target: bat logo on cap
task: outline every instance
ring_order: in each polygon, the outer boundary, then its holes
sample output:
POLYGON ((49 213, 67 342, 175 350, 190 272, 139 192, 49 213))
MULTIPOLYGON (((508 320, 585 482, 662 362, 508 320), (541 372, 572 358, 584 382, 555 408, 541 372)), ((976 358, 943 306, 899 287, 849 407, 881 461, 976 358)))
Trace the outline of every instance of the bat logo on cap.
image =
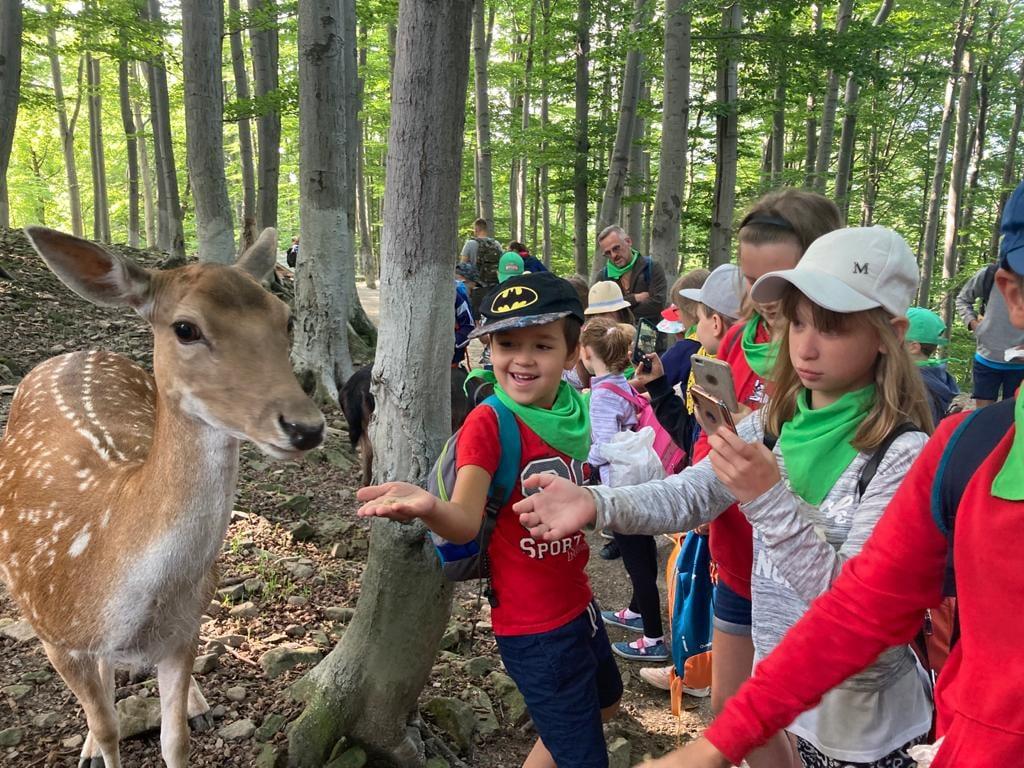
POLYGON ((491 307, 491 314, 502 314, 512 312, 533 305, 539 301, 539 296, 532 288, 525 286, 514 286, 502 290, 493 299, 491 307))

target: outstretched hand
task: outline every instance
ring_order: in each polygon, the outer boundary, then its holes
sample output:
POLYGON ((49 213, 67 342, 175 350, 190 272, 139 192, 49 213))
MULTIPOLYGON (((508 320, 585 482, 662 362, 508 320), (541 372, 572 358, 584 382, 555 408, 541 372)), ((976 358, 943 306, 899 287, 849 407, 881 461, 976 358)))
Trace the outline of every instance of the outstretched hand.
POLYGON ((704 738, 700 738, 681 749, 668 754, 658 759, 644 762, 637 768, 727 768, 732 764, 713 745, 704 738))
POLYGON ((434 509, 436 498, 422 488, 405 482, 391 482, 380 485, 360 488, 356 494, 357 500, 365 502, 357 511, 359 517, 383 517, 401 522, 406 522, 429 515, 434 509))
POLYGON ((593 497, 588 491, 563 478, 550 474, 538 474, 530 477, 523 483, 526 491, 537 490, 514 505, 513 510, 520 515, 520 523, 528 529, 533 538, 545 541, 557 540, 573 535, 595 519, 596 509, 593 497))
POLYGON ((708 440, 711 448, 710 459, 712 467, 719 479, 730 491, 741 505, 757 498, 777 484, 781 478, 777 462, 772 452, 761 442, 747 443, 733 431, 719 428, 708 440))

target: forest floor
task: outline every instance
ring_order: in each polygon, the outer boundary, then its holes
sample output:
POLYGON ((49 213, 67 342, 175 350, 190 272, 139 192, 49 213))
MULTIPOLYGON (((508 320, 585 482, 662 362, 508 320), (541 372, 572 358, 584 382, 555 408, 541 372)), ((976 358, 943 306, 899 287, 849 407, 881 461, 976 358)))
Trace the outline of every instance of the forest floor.
MULTIPOLYGON (((243 446, 236 508, 221 555, 222 588, 202 625, 196 677, 212 709, 214 728, 191 734, 191 765, 207 768, 269 767, 284 753, 287 723, 301 713, 302 705, 289 688, 340 638, 356 607, 367 548, 368 525, 354 516, 359 461, 351 451, 340 410, 329 410, 326 444, 299 463, 273 463, 249 445, 243 446)), ((0 427, 5 423, 14 388, 24 374, 43 359, 74 349, 107 348, 151 367, 150 334, 143 321, 128 311, 100 308, 80 300, 56 280, 18 232, 0 229, 0 264, 16 279, 0 283, 0 427)), ((76 767, 86 725, 78 703, 49 665, 41 647, 0 584, 0 764, 7 768, 76 767)), ((473 590, 461 586, 456 594, 451 627, 421 701, 423 708, 436 696, 473 700, 479 721, 471 746, 459 753, 464 764, 484 768, 513 768, 520 765, 535 737, 529 726, 510 722, 508 698, 494 688, 495 678, 480 674, 501 666, 491 633, 468 629, 489 626, 489 616, 476 610, 473 590)), ((619 660, 625 686, 621 714, 606 728, 609 742, 619 745, 613 766, 633 765, 647 755, 658 755, 694 737, 709 721, 708 700, 686 699, 681 719, 670 715, 667 694, 650 688, 637 674, 640 665, 619 660)), ((118 673, 116 694, 123 728, 141 732, 121 742, 125 766, 160 767, 156 686, 151 670, 126 670, 118 673)), ((630 588, 620 560, 607 562, 595 556, 604 541, 591 533, 592 556, 588 570, 598 599, 608 608, 623 607, 630 588)), ((375 320, 379 304, 377 292, 359 286, 365 308, 375 320)), ((159 261, 152 252, 117 249, 149 267, 159 261)), ((425 718, 452 750, 458 751, 441 723, 425 718)), ((611 629, 611 640, 633 639, 611 629)))

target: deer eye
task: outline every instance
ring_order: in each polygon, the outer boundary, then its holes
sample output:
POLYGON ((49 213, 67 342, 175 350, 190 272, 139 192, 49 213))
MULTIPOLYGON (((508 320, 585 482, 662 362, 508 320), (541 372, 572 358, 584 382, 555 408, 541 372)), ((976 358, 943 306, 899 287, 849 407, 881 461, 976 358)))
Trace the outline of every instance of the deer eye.
POLYGON ((202 340, 202 334, 197 326, 191 322, 183 321, 178 321, 172 324, 173 331, 180 342, 184 344, 191 344, 202 340))

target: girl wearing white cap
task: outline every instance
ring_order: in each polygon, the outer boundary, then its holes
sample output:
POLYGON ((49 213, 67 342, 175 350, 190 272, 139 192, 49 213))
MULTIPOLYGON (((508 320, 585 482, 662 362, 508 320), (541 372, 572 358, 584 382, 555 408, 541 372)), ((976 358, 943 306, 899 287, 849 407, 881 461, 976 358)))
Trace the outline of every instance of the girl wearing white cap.
MULTIPOLYGON (((765 658, 817 597, 827 591, 846 561, 858 553, 925 442, 932 420, 920 379, 902 344, 907 311, 917 286, 917 263, 906 241, 890 229, 873 227, 837 230, 816 239, 795 268, 765 274, 753 285, 752 298, 757 303, 778 302, 782 341, 772 374, 773 394, 766 406, 738 424, 736 433, 720 429, 710 439, 711 455, 678 475, 633 488, 581 488, 549 478, 532 478, 527 487, 545 489, 515 505, 522 524, 538 539, 552 540, 590 520, 624 533, 653 533, 691 529, 716 517, 735 502, 754 529, 753 634, 756 661, 765 658), (765 445, 765 434, 779 435, 772 450, 765 445)), ((925 738, 932 722, 927 678, 906 645, 885 650, 870 667, 828 692, 817 707, 799 716, 787 729, 796 742, 800 761, 808 768, 847 766, 908 768, 914 764, 905 750, 925 738)), ((725 758, 690 762, 671 755, 660 766, 727 766, 725 758)))

